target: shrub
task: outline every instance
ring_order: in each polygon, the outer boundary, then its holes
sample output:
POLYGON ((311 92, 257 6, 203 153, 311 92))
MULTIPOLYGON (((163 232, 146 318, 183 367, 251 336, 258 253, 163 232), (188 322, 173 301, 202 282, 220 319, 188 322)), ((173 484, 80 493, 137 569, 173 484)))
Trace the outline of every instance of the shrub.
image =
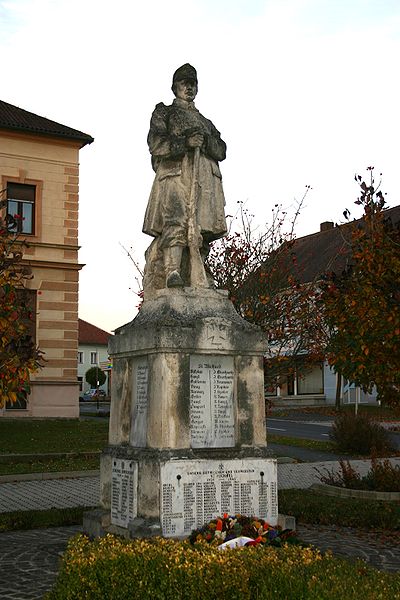
POLYGON ((70 540, 54 590, 46 596, 47 600, 105 600, 199 600, 205 598, 212 600, 288 599, 331 600, 338 598, 372 600, 400 597, 400 577, 379 572, 360 562, 351 563, 343 559, 334 558, 331 554, 322 555, 318 550, 293 546, 278 548, 253 547, 222 551, 204 542, 193 546, 188 542, 181 542, 159 538, 125 541, 110 535, 91 542, 84 536, 80 535, 70 540))
POLYGON ((385 492, 396 492, 400 491, 400 469, 399 465, 392 465, 388 459, 380 461, 374 456, 371 461, 371 467, 367 474, 363 477, 351 466, 349 461, 339 460, 340 467, 340 471, 336 472, 325 469, 325 474, 317 470, 323 483, 349 489, 370 490, 385 492))
POLYGON ((339 461, 340 471, 336 472, 332 470, 324 469, 324 473, 316 469, 320 477, 320 481, 325 484, 351 489, 366 489, 363 484, 360 474, 351 466, 349 461, 341 460, 339 461))
POLYGON ((84 512, 86 512, 94 507, 73 507, 69 508, 27 511, 17 511, 5 513, 0 513, 0 532, 4 531, 21 530, 29 530, 39 528, 58 527, 76 525, 81 525, 84 512))
POLYGON ((369 489, 386 492, 400 492, 400 465, 392 465, 390 461, 387 459, 380 461, 373 457, 371 461, 371 469, 363 479, 366 481, 369 489))
POLYGON ((106 380, 106 375, 99 367, 95 366, 90 368, 86 371, 85 376, 86 381, 90 384, 91 388, 97 388, 98 385, 103 385, 106 380))
POLYGON ((335 420, 331 429, 330 438, 335 445, 337 450, 343 452, 367 455, 374 451, 381 454, 385 454, 395 451, 394 447, 385 428, 361 414, 356 415, 351 413, 341 413, 335 420))

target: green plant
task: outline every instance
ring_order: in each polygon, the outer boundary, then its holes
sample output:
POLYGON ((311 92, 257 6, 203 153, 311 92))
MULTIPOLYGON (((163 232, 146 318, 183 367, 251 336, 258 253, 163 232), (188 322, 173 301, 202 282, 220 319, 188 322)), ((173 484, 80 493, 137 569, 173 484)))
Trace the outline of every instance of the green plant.
POLYGON ((350 453, 357 453, 363 455, 367 455, 374 451, 381 454, 392 452, 395 450, 387 432, 381 425, 370 420, 367 416, 360 414, 342 413, 334 421, 330 434, 330 438, 334 443, 338 451, 350 453))
POLYGON ((108 424, 106 420, 102 421, 70 419, 50 420, 10 419, 0 420, 0 455, 11 453, 19 454, 60 453, 70 452, 100 451, 107 445, 108 431, 108 424))
POLYGON ((281 513, 295 516, 298 523, 306 523, 326 525, 338 525, 366 529, 370 530, 375 529, 385 530, 391 532, 400 530, 400 503, 351 498, 337 498, 328 496, 306 489, 279 490, 279 509, 281 513))
POLYGON ((277 203, 272 210, 271 221, 261 228, 254 228, 253 217, 240 201, 237 215, 230 220, 228 235, 213 243, 205 264, 213 278, 217 288, 227 290, 234 307, 241 317, 261 327, 268 341, 264 362, 267 390, 274 391, 281 377, 285 378, 296 370, 305 372, 324 356, 326 342, 317 287, 304 282, 304 264, 296 258, 294 229, 304 201, 311 188, 307 187, 292 219, 277 203))
POLYGON ((371 468, 366 477, 365 478, 371 489, 390 492, 391 491, 400 492, 400 465, 392 465, 388 459, 380 461, 373 457, 371 461, 371 468))
POLYGON ((320 480, 324 483, 354 490, 374 490, 378 492, 400 492, 400 469, 399 465, 394 465, 387 459, 380 461, 374 457, 371 461, 371 467, 367 474, 363 477, 351 466, 349 461, 339 460, 340 467, 340 471, 336 472, 325 469, 325 475, 320 472, 320 480))
POLYGON ((76 507, 72 508, 26 511, 17 511, 5 513, 0 513, 0 531, 27 530, 39 528, 56 527, 75 525, 81 525, 84 512, 88 511, 92 507, 76 507))
POLYGON ((336 472, 332 470, 326 469, 322 472, 316 469, 319 474, 321 482, 330 485, 351 489, 363 489, 361 475, 351 466, 349 461, 341 460, 339 461, 340 471, 336 472))
POLYGON ((400 404, 400 360, 399 345, 400 323, 400 295, 399 291, 400 275, 400 224, 393 222, 388 213, 384 195, 380 189, 380 183, 375 183, 372 167, 368 167, 369 183, 364 182, 361 176, 356 176, 356 181, 360 187, 360 195, 355 204, 362 206, 364 213, 361 220, 347 226, 351 233, 348 247, 350 259, 344 273, 328 273, 321 285, 323 306, 325 311, 325 321, 331 333, 327 347, 327 359, 337 372, 366 391, 371 391, 375 384, 380 399, 393 405, 400 404))
POLYGON ((323 555, 315 549, 292 546, 277 548, 260 546, 221 551, 215 546, 205 543, 193 545, 186 541, 181 542, 159 538, 125 541, 110 535, 92 542, 80 534, 69 543, 55 587, 47 596, 47 600, 99 599, 118 600, 198 600, 205 598, 209 600, 294 599, 313 600, 345 598, 349 600, 376 600, 400 597, 400 577, 376 571, 362 563, 351 563, 328 554, 323 555))
POLYGON ((106 380, 106 375, 99 367, 95 366, 86 371, 85 376, 86 382, 90 384, 92 388, 96 388, 104 384, 106 380))
POLYGON ((371 461, 371 467, 367 474, 363 477, 351 466, 349 461, 340 460, 340 471, 336 472, 326 469, 324 474, 318 471, 322 482, 326 484, 350 489, 371 490, 385 492, 400 492, 400 465, 394 465, 387 459, 380 461, 374 456, 371 461))
POLYGON ((334 450, 332 442, 291 437, 292 436, 283 436, 275 434, 268 433, 267 437, 267 441, 272 443, 279 444, 296 447, 306 448, 310 450, 325 452, 334 452, 334 450))
POLYGON ((0 475, 37 473, 52 472, 65 472, 78 471, 99 470, 100 453, 81 453, 72 455, 58 456, 47 456, 25 459, 20 459, 14 458, 8 461, 4 461, 0 460, 0 475))
POLYGON ((32 325, 35 319, 31 294, 25 287, 26 281, 32 278, 29 267, 23 264, 23 255, 27 244, 19 239, 18 229, 19 215, 7 214, 8 202, 1 197, 7 190, 0 190, 0 339, 0 409, 7 403, 15 403, 21 399, 25 400, 30 391, 30 375, 43 366, 43 354, 36 346, 31 334, 32 325))

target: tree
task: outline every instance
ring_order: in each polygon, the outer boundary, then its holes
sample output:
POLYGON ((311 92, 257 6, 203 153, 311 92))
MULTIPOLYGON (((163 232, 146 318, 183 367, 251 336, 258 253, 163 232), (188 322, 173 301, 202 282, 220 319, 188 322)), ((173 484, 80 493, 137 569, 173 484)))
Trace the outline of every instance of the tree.
POLYGON ((95 366, 87 370, 85 376, 86 382, 90 384, 91 388, 95 388, 104 384, 106 380, 106 375, 99 367, 95 366))
POLYGON ((326 275, 323 282, 321 299, 330 333, 327 351, 329 361, 337 372, 366 391, 371 391, 375 384, 380 399, 389 404, 400 402, 400 223, 395 223, 387 216, 386 203, 379 184, 375 186, 373 167, 368 167, 370 182, 366 183, 360 175, 355 176, 361 192, 356 204, 363 207, 363 218, 352 226, 350 242, 351 259, 348 267, 339 275, 332 273, 326 275))
POLYGON ((28 298, 28 293, 25 287, 25 283, 31 276, 29 269, 22 264, 23 250, 27 244, 19 240, 16 227, 18 215, 6 215, 7 200, 0 200, 0 408, 8 402, 15 403, 22 394, 25 399, 30 390, 30 374, 38 370, 42 365, 42 354, 36 346, 30 334, 30 325, 35 319, 28 298))
POLYGON ((305 194, 297 209, 293 218, 287 228, 288 216, 277 204, 273 209, 271 223, 259 233, 255 232, 252 225, 252 217, 240 202, 239 217, 240 227, 239 231, 231 232, 213 245, 207 260, 207 266, 218 288, 227 289, 236 310, 243 318, 261 327, 266 335, 266 347, 265 362, 267 381, 271 388, 276 385, 281 377, 308 367, 323 358, 325 342, 325 329, 323 324, 321 307, 318 302, 318 291, 312 282, 302 282, 302 266, 298 264, 294 250, 294 227, 304 199, 310 188, 307 186, 305 194))

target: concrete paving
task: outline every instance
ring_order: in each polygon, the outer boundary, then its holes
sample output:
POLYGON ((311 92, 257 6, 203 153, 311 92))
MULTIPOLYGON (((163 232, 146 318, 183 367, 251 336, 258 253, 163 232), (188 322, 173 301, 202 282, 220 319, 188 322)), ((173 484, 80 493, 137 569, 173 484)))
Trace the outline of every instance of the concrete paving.
MULTIPOLYGON (((284 464, 278 465, 278 489, 292 489, 290 488, 304 489, 309 487, 315 483, 320 483, 320 473, 325 474, 327 470, 337 472, 341 469, 338 461, 323 461, 323 462, 284 464)), ((351 464, 361 475, 365 475, 370 470, 371 460, 351 460, 351 464)), ((400 457, 390 458, 391 463, 395 465, 400 465, 400 457)))
MULTIPOLYGON (((0 532, 0 599, 5 600, 39 600, 53 586, 59 567, 60 555, 65 549, 68 539, 80 531, 80 527, 62 527, 28 531, 0 532)), ((0 511, 43 509, 55 507, 96 506, 99 498, 99 476, 45 480, 23 481, 0 484, 0 511)), ((351 559, 362 558, 375 567, 383 570, 396 572, 400 571, 400 546, 384 541, 380 542, 378 537, 369 535, 349 528, 325 526, 299 525, 298 530, 299 536, 305 541, 314 545, 323 551, 330 550, 334 553, 351 559)), ((318 471, 339 469, 338 461, 321 461, 316 463, 289 464, 285 463, 278 464, 278 485, 279 489, 306 488, 319 481, 318 471)), ((369 469, 370 461, 351 461, 363 474, 369 469)), ((394 458, 393 462, 400 465, 400 458, 394 458)))
MULTIPOLYGON (((9 512, 13 510, 41 510, 53 508, 65 508, 79 506, 97 506, 99 496, 99 476, 89 476, 91 477, 70 478, 50 480, 43 480, 21 481, 9 483, 0 483, 0 512, 9 512)), ((309 463, 278 463, 278 489, 285 489, 295 488, 303 489, 321 481, 319 473, 323 473, 327 470, 336 472, 340 469, 338 461, 321 461, 309 463)), ((362 474, 366 474, 370 467, 370 460, 352 460, 351 464, 362 474)), ((400 458, 391 458, 391 463, 400 465, 400 458)))
POLYGON ((79 506, 97 506, 99 497, 99 476, 89 477, 71 479, 38 480, 8 483, 4 483, 0 484, 0 512, 20 511, 31 510, 41 510, 53 508, 67 508, 79 506))

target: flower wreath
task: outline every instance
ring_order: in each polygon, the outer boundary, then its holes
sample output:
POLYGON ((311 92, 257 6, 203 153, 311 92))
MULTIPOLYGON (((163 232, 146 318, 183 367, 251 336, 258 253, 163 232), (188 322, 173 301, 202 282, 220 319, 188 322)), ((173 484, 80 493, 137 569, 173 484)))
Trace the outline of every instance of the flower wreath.
POLYGON ((249 517, 238 514, 233 516, 224 513, 223 517, 218 517, 212 520, 198 529, 192 531, 189 539, 192 544, 203 541, 213 544, 218 545, 240 537, 250 539, 244 545, 249 546, 260 545, 280 547, 283 543, 300 544, 295 532, 289 529, 282 530, 280 526, 273 527, 265 520, 253 517, 249 517))

